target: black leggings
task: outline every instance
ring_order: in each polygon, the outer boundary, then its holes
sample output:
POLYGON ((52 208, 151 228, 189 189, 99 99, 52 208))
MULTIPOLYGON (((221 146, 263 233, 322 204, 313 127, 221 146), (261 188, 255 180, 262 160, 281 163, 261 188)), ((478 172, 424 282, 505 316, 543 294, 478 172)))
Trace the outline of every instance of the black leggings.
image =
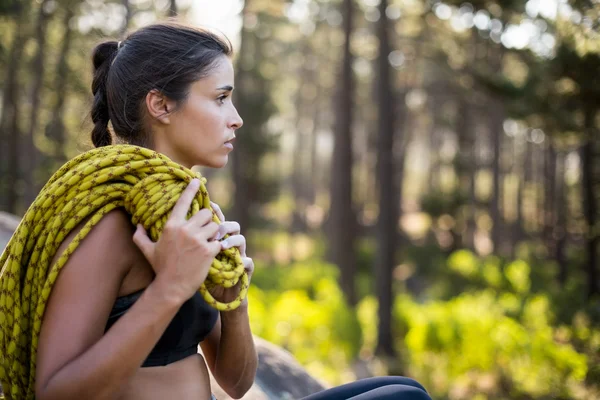
POLYGON ((431 400, 431 398, 421 384, 412 379, 400 376, 384 376, 364 379, 329 389, 321 391, 303 398, 302 400, 366 400, 379 399, 383 400, 387 399, 406 400, 431 400))

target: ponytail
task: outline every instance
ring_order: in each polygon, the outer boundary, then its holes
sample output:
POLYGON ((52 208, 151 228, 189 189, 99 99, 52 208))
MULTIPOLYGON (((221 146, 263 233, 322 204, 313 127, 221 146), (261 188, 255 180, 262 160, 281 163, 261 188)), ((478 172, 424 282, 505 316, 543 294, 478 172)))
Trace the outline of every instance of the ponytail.
POLYGON ((110 121, 108 102, 106 90, 106 83, 109 69, 118 51, 118 42, 114 41, 109 41, 99 44, 94 50, 93 55, 94 75, 92 85, 92 91, 94 98, 91 113, 91 117, 94 124, 91 136, 92 141, 95 147, 107 146, 112 144, 112 137, 108 127, 109 119, 110 121))

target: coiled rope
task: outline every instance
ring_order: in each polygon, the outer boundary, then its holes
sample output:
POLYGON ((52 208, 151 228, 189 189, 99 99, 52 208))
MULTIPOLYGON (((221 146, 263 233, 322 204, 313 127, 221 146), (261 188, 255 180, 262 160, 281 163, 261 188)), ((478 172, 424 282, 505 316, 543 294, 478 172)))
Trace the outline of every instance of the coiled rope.
MULTIPOLYGON (((129 145, 113 145, 90 150, 69 161, 52 176, 28 210, 8 244, 0 259, 0 382, 11 399, 33 399, 37 348, 42 319, 47 301, 60 270, 93 227, 108 213, 118 207, 124 207, 134 225, 140 223, 145 227, 153 241, 157 241, 176 201, 193 178, 200 178, 201 184, 188 214, 188 219, 202 208, 211 208, 205 178, 174 162, 164 155, 145 148, 129 145), (52 267, 50 264, 64 238, 79 224, 90 217, 52 267)), ((208 304, 221 311, 236 309, 246 296, 249 283, 238 248, 230 248, 219 253, 212 263, 207 279, 199 290, 208 304), (207 289, 215 285, 231 288, 241 280, 240 295, 231 303, 226 304, 216 301, 207 289)), ((219 219, 213 211, 213 220, 218 223, 219 219)))

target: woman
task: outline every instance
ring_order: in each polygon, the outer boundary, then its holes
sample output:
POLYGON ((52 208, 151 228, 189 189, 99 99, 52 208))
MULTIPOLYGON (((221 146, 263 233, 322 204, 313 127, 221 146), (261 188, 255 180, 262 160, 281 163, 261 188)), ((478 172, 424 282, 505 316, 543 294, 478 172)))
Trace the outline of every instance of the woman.
MULTIPOLYGON (((186 215, 200 184, 196 178, 186 188, 177 201, 159 239, 154 243, 141 225, 134 227, 128 214, 119 208, 109 212, 94 225, 61 269, 47 301, 40 328, 35 367, 35 396, 38 400, 97 399, 211 399, 208 368, 221 387, 233 398, 241 398, 253 384, 258 362, 249 324, 247 299, 233 311, 219 312, 209 306, 198 292, 216 255, 224 249, 235 247, 239 249, 246 274, 251 277, 254 266, 251 258, 246 256, 246 242, 236 222, 214 223, 210 209, 202 209, 187 220, 186 215), (199 342, 204 356, 196 353, 199 342)), ((231 100, 234 83, 230 44, 212 33, 174 24, 155 24, 136 31, 121 42, 109 41, 98 45, 94 51, 93 106, 91 114, 93 122, 92 141, 97 148, 114 143, 108 128, 109 121, 118 141, 149 148, 188 168, 197 165, 219 168, 226 165, 237 131, 243 123, 231 100)), ((430 399, 417 382, 401 377, 386 377, 359 381, 312 395, 309 399, 430 399)), ((230 288, 216 287, 209 290, 216 300, 227 304, 238 297, 240 284, 230 288)), ((51 263, 69 246, 81 228, 82 222, 62 242, 51 263)), ((226 220, 216 204, 211 204, 222 222, 226 220)))
MULTIPOLYGON (((245 241, 236 222, 213 223, 209 209, 201 210, 188 221, 184 217, 200 184, 195 179, 180 197, 158 242, 153 243, 140 225, 135 230, 123 209, 111 211, 93 228, 62 269, 47 303, 39 338, 36 373, 36 398, 40 400, 63 399, 207 399, 211 397, 208 367, 221 387, 234 398, 240 398, 252 386, 257 366, 257 357, 249 325, 247 300, 235 310, 220 313, 208 306, 197 291, 207 275, 212 260, 224 247, 239 246, 246 271, 251 276, 254 263, 245 255, 245 241), (196 353, 200 341, 204 357, 196 353), (215 240, 229 234, 227 241, 215 240)), ((230 44, 211 33, 172 24, 160 24, 147 27, 131 34, 122 42, 108 41, 97 46, 93 53, 94 73, 92 88, 94 99, 91 115, 94 123, 92 141, 96 147, 110 145, 112 141, 108 126, 109 120, 119 141, 151 148, 187 168, 197 165, 219 168, 225 165, 232 150, 236 130, 244 124, 231 101, 234 82, 230 44)), ((229 289, 215 288, 212 296, 225 303, 235 298, 239 289, 234 287, 229 289)), ((61 254, 76 233, 75 229, 65 240, 56 254, 61 254)))

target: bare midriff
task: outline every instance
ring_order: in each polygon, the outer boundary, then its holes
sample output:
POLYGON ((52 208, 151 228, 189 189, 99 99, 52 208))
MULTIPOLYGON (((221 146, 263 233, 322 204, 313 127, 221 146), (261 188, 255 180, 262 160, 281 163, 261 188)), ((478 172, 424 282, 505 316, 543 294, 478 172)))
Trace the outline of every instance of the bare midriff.
MULTIPOLYGON (((204 358, 201 354, 196 354, 170 364, 163 366, 139 368, 129 382, 119 400, 163 400, 167 399, 190 400, 211 400, 211 394, 209 374, 204 358)), ((142 254, 136 248, 132 241, 132 250, 136 255, 132 267, 123 281, 118 296, 123 296, 148 286, 154 278, 154 271, 142 254)))
POLYGON ((140 368, 129 382, 127 386, 119 400, 160 400, 169 399, 192 400, 210 400, 211 394, 209 375, 207 367, 202 355, 197 354, 165 366, 155 367, 148 367, 140 368))

